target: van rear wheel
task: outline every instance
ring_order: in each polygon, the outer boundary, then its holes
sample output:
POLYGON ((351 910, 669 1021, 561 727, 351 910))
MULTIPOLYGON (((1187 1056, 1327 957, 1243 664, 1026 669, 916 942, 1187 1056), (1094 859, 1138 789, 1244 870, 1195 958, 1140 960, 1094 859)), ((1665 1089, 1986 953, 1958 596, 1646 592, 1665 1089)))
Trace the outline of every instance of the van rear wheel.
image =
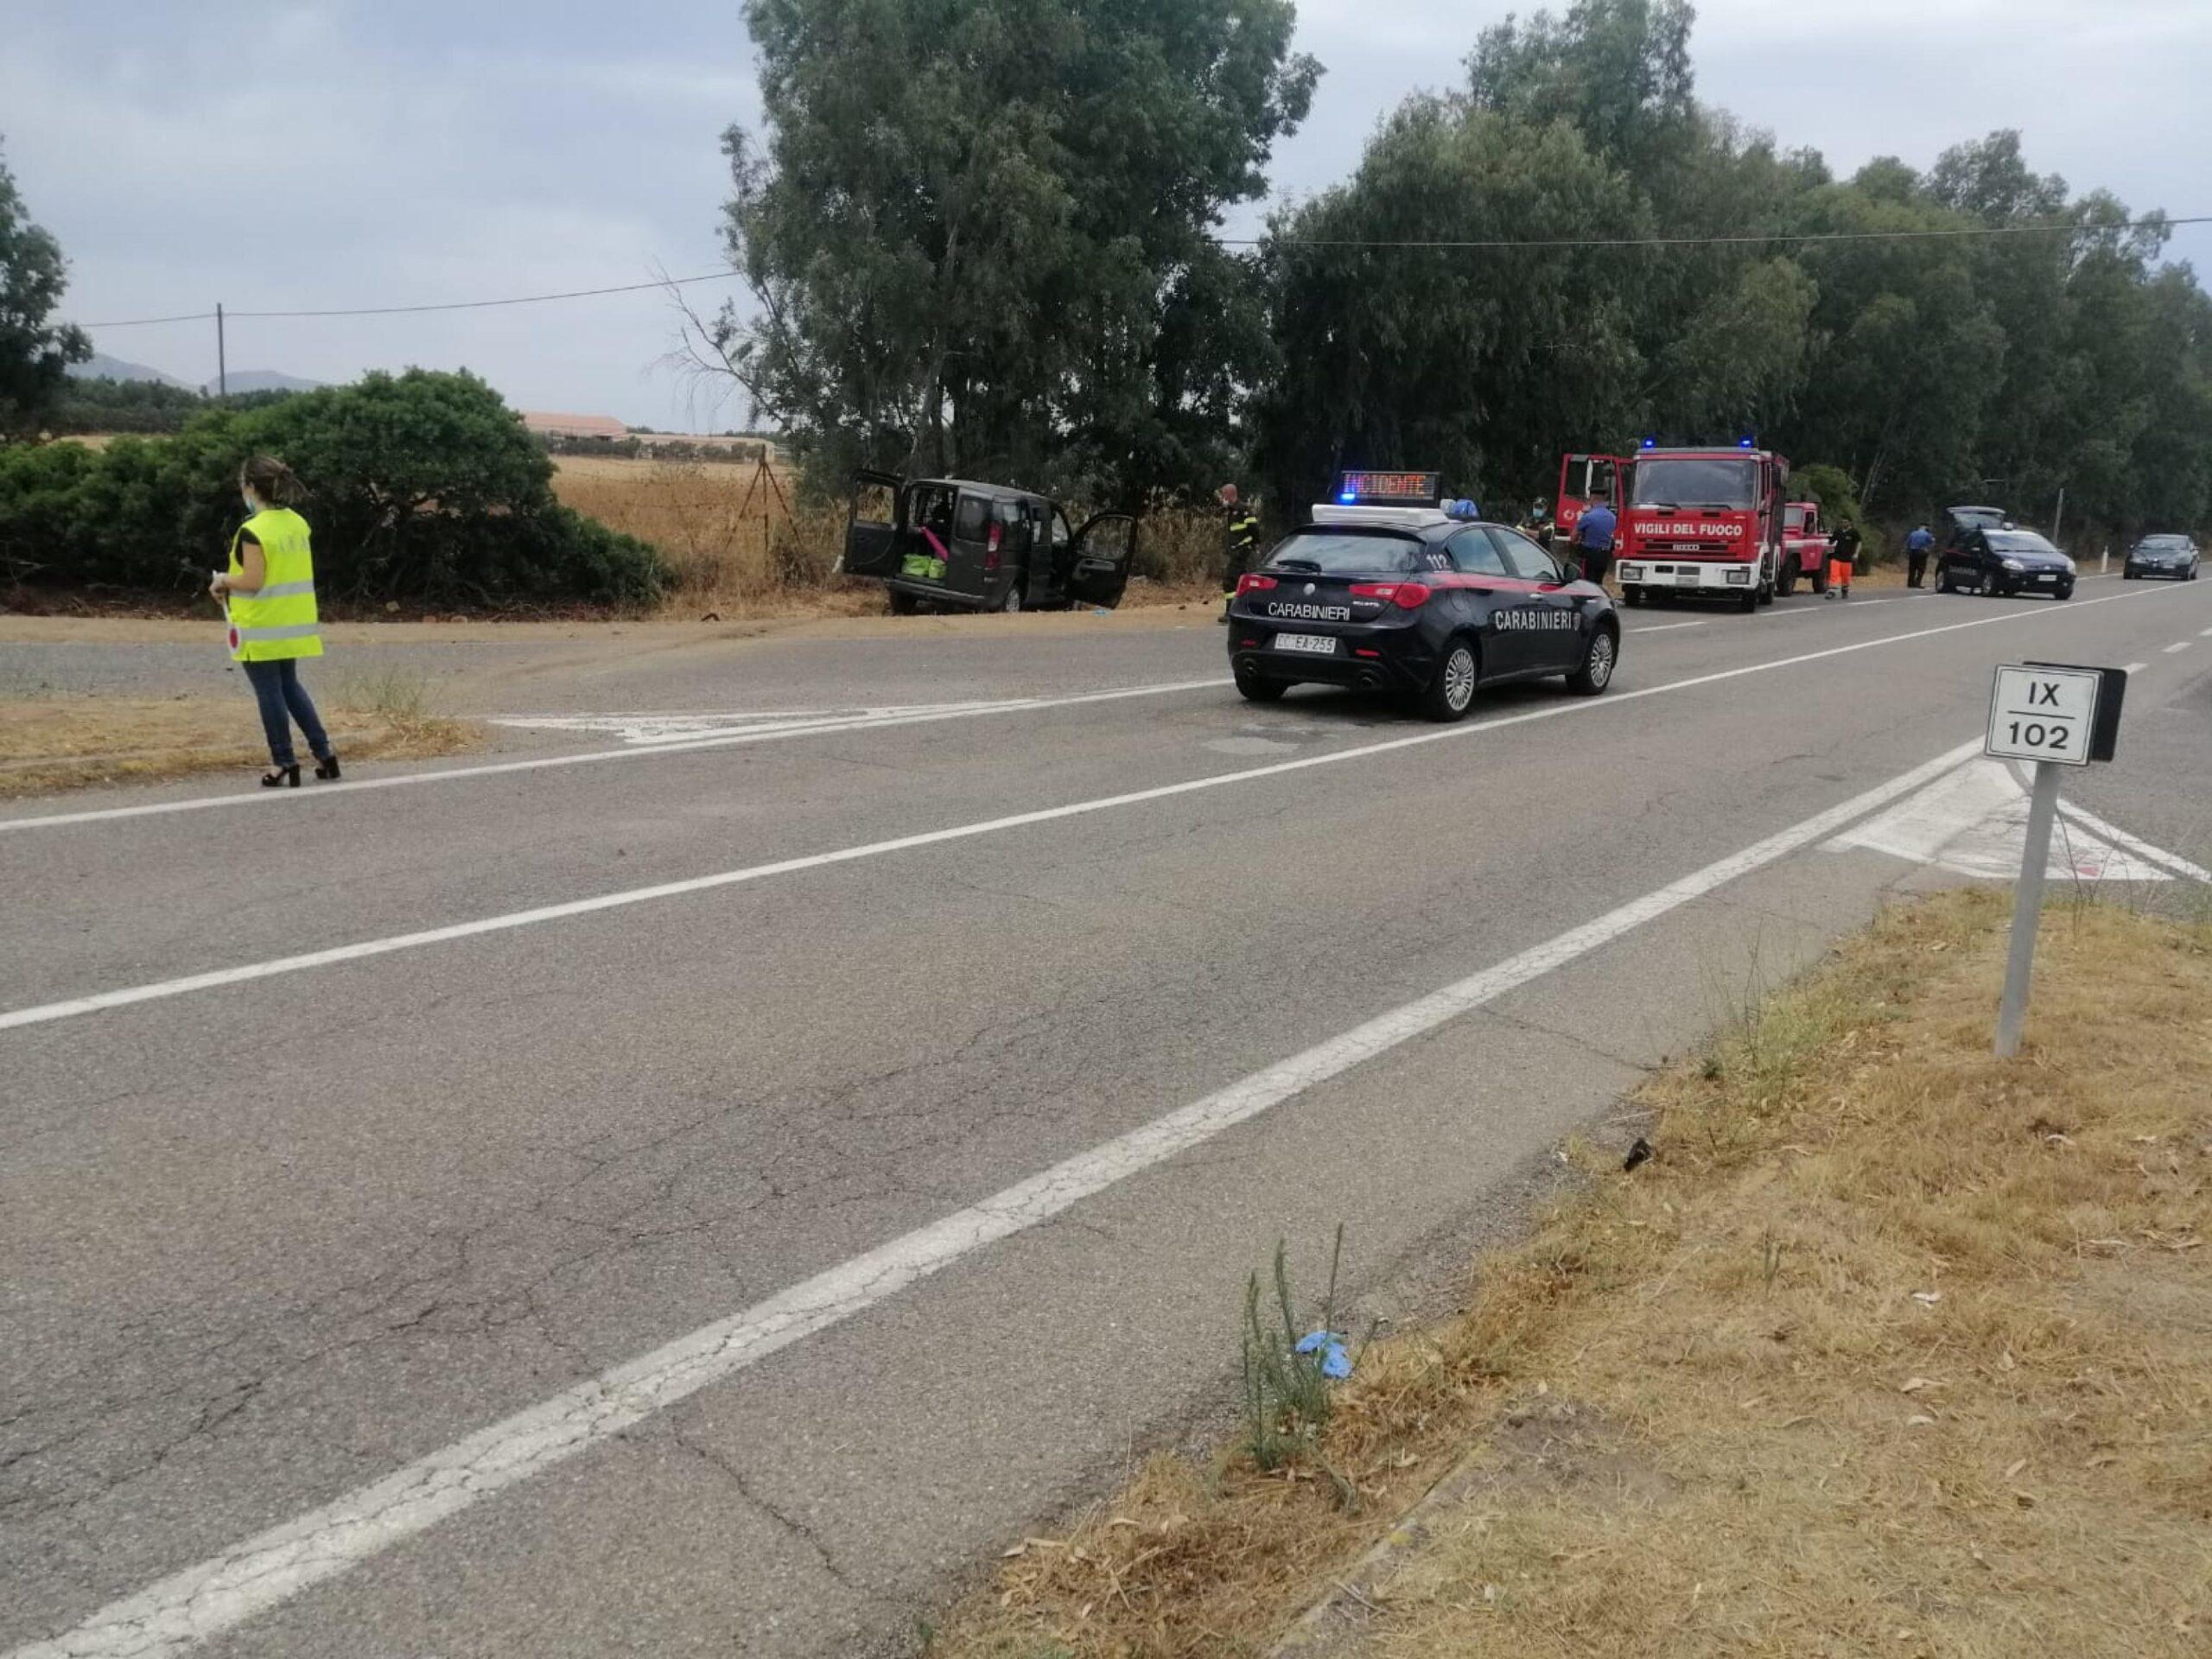
POLYGON ((918 601, 915 595, 895 588, 888 590, 889 609, 893 615, 906 616, 914 614, 918 610, 918 601))

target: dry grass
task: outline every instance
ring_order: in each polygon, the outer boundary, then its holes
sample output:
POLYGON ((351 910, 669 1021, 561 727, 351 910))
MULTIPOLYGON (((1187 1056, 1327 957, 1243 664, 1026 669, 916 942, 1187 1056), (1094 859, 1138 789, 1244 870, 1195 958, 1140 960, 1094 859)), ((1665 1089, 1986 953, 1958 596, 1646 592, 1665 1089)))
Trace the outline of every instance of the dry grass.
MULTIPOLYGON (((218 771, 245 772, 268 765, 253 701, 243 692, 228 698, 181 697, 156 700, 98 696, 0 701, 0 799, 92 785, 145 782, 218 771)), ((385 673, 339 679, 318 705, 337 749, 346 762, 410 759, 461 752, 477 746, 480 728, 434 713, 420 676, 385 673)))
POLYGON ((2212 933, 2089 905, 2048 915, 2030 1052, 2008 1065, 1987 1053, 2002 958, 2003 899, 1974 893, 1891 913, 1812 980, 1780 995, 1706 1056, 1643 1091, 1659 1157, 1634 1174, 1584 1148, 1589 1182, 1521 1244, 1481 1262, 1468 1312, 1452 1325, 1378 1346, 1341 1395, 1318 1457, 1350 1482, 1265 1476, 1234 1458, 1205 1468, 1163 1457, 1065 1540, 1027 1546, 939 1637, 933 1656, 1212 1655, 1262 1652, 1301 1608, 1337 1586, 1363 1549, 1454 1464, 1453 1498, 1425 1517, 1426 1541, 1359 1592, 1368 1653, 1415 1659, 1466 1655, 2203 1655, 2212 1632, 2212 933))
MULTIPOLYGON (((881 588, 872 582, 845 582, 830 575, 842 550, 847 519, 843 505, 788 512, 785 504, 796 502, 796 479, 779 468, 781 500, 761 482, 752 465, 564 456, 557 461, 555 489, 562 502, 654 545, 675 575, 664 609, 671 616, 715 615, 724 620, 874 614, 886 608, 881 588)), ((1213 514, 1172 509, 1147 517, 1141 533, 1143 582, 1133 585, 1124 604, 1135 607, 1198 602, 1219 597, 1206 580, 1216 569, 1221 545, 1220 523, 1213 514)))

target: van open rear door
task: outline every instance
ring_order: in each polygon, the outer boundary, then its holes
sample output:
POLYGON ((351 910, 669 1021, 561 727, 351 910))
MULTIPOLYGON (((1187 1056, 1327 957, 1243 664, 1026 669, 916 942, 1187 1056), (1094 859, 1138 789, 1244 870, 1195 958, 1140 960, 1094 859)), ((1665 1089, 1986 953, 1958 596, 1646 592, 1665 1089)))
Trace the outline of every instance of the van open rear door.
POLYGON ((903 479, 892 474, 861 470, 853 477, 844 552, 839 568, 843 575, 887 578, 897 574, 900 555, 903 479))
POLYGON ((1085 522, 1074 537, 1066 591, 1070 603, 1111 609, 1119 605, 1132 574, 1138 548, 1138 520, 1126 513, 1102 513, 1085 522))

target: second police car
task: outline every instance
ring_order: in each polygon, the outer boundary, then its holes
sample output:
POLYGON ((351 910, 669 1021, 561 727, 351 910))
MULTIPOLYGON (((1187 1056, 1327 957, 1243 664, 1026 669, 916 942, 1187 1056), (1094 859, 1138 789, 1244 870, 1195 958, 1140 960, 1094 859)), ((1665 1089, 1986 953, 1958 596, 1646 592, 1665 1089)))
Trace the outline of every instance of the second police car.
POLYGON ((1235 683, 1246 699, 1271 702, 1296 683, 1313 683, 1395 692, 1412 697, 1428 717, 1449 722, 1465 716, 1479 686, 1561 675, 1582 696, 1604 692, 1617 666, 1621 634, 1614 604, 1600 587, 1569 577, 1547 550, 1512 528, 1478 521, 1467 503, 1447 510, 1433 474, 1347 474, 1335 502, 1315 505, 1310 521, 1275 547, 1261 568, 1243 575, 1230 606, 1229 648, 1235 683))

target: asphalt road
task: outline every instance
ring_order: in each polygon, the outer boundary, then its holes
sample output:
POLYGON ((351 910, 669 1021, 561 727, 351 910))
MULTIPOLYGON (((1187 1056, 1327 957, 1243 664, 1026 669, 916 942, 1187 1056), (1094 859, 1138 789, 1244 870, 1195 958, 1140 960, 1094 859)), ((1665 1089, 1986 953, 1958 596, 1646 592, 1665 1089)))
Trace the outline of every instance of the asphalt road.
POLYGON ((1637 612, 1611 696, 1501 691, 1449 732, 1332 692, 1249 708, 1224 683, 1218 629, 1128 629, 1075 640, 981 628, 882 640, 708 645, 563 697, 568 710, 906 710, 749 727, 646 753, 588 733, 534 734, 532 755, 618 757, 509 771, 480 759, 342 790, 215 799, 207 782, 23 808, 0 827, 8 944, 0 965, 0 1652, 330 1656, 895 1653, 963 1575, 1109 1480, 1135 1450, 1215 1420, 1230 1391, 1242 1280, 1286 1236, 1309 1281, 1338 1221, 1364 1311, 1402 1312, 1471 1239, 1511 1220, 1559 1137, 1928 871, 1825 842, 1979 737, 1997 662, 2136 664, 2121 762, 2069 785, 2070 798, 2185 859, 2212 865, 2212 590, 2088 581, 2072 604, 1904 594, 1736 614, 1637 612))

